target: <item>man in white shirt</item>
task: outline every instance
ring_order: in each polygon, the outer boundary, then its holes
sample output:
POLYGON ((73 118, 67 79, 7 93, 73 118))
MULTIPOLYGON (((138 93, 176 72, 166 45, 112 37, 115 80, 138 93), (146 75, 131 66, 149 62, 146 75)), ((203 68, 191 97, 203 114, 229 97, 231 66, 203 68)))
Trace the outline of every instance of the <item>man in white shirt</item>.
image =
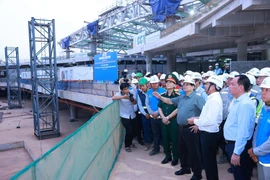
POLYGON ((200 138, 200 142, 201 144, 203 161, 206 173, 207 180, 218 180, 218 171, 216 159, 216 153, 218 145, 219 133, 218 135, 219 130, 219 126, 222 121, 223 106, 221 97, 219 92, 223 86, 223 81, 220 77, 216 76, 211 76, 206 80, 205 89, 207 94, 209 95, 206 102, 205 106, 203 108, 199 118, 197 117, 190 118, 187 120, 190 125, 195 124, 195 126, 192 126, 194 133, 197 133, 198 129, 201 131, 200 138))

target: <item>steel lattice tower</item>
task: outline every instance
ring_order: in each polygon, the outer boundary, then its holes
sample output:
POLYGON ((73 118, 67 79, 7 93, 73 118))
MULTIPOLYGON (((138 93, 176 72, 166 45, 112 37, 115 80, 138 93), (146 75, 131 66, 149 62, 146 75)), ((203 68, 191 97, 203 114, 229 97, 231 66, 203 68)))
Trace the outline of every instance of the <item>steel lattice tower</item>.
POLYGON ((55 35, 55 20, 50 20, 36 19, 32 17, 28 23, 29 35, 30 56, 31 68, 32 90, 33 113, 34 119, 34 134, 40 139, 51 137, 59 136, 60 134, 59 120, 57 78, 56 48, 55 35))
POLYGON ((5 47, 6 68, 7 80, 8 100, 8 106, 10 109, 17 108, 21 108, 22 106, 21 92, 20 81, 20 71, 19 56, 19 52, 18 47, 5 47))

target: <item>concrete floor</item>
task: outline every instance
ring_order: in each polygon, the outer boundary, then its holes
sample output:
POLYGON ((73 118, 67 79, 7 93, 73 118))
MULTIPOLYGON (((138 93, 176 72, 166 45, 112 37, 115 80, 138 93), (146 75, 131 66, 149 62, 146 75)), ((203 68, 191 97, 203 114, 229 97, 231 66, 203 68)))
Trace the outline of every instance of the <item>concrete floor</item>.
MULTIPOLYGON (((180 169, 180 165, 175 166, 171 166, 170 163, 164 165, 160 162, 166 157, 162 152, 154 156, 148 156, 149 151, 144 151, 143 146, 135 143, 137 148, 133 148, 131 153, 125 151, 124 147, 122 147, 121 151, 118 157, 117 161, 111 174, 109 180, 179 180, 177 179, 185 180, 189 180, 192 176, 192 174, 184 175, 179 177, 173 174, 180 169)), ((226 171, 229 167, 229 163, 225 163, 227 164, 222 164, 218 165, 219 175, 219 180, 233 180, 233 176, 226 171)), ((257 180, 256 170, 253 171, 254 175, 252 180, 257 180)), ((204 170, 202 174, 204 180, 206 179, 204 170)))
MULTIPOLYGON (((65 104, 64 109, 59 111, 60 127, 61 136, 55 138, 40 140, 34 135, 33 118, 32 113, 29 111, 32 110, 32 103, 29 99, 27 100, 23 100, 23 109, 1 110, 0 111, 4 112, 3 119, 2 123, 0 123, 0 144, 13 143, 13 142, 24 141, 32 152, 35 158, 38 158, 67 136, 73 132, 86 122, 91 117, 91 113, 81 110, 79 112, 79 117, 76 119, 79 121, 71 122, 69 120, 69 110, 65 104), (20 124, 20 128, 15 128, 20 124)), ((17 172, 23 168, 31 162, 31 160, 27 152, 22 148, 17 149, 5 151, 0 152, 0 180, 4 180, 9 178, 17 172)), ((0 97, 0 107, 7 106, 7 102, 6 98, 0 97)))

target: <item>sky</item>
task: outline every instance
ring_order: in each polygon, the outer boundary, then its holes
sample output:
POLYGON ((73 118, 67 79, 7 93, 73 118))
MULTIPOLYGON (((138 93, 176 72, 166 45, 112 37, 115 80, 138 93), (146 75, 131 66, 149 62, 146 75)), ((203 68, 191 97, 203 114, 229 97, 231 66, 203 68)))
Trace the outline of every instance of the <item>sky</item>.
MULTIPOLYGON (((19 47, 19 56, 21 61, 24 61, 25 59, 29 59, 29 48, 28 27, 28 23, 31 19, 31 17, 45 19, 50 20, 55 18, 56 38, 56 42, 58 42, 63 38, 67 36, 81 28, 87 24, 83 21, 92 22, 98 19, 98 15, 103 11, 111 6, 116 3, 116 0, 0 0, 0 59, 5 60, 4 49, 6 47, 19 47)), ((59 45, 57 45, 57 56, 64 55, 59 45)))

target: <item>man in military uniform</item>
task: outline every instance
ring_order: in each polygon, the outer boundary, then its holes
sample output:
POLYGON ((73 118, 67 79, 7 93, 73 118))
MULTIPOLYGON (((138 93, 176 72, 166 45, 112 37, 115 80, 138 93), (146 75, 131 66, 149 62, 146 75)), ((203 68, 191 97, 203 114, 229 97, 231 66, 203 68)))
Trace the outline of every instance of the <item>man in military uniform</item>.
MULTIPOLYGON (((179 153, 178 150, 178 126, 176 118, 177 111, 177 107, 173 105, 167 104, 161 101, 159 101, 158 105, 158 109, 160 116, 162 120, 161 129, 162 130, 163 144, 164 152, 166 156, 164 160, 160 163, 165 164, 167 163, 172 160, 171 165, 174 166, 178 164, 179 153), (172 147, 172 151, 171 149, 170 147, 172 147), (172 158, 173 155, 173 160, 172 158)), ((178 81, 177 77, 173 74, 170 74, 165 77, 167 91, 161 95, 162 97, 169 98, 173 98, 179 96, 179 94, 174 89, 178 81)))

